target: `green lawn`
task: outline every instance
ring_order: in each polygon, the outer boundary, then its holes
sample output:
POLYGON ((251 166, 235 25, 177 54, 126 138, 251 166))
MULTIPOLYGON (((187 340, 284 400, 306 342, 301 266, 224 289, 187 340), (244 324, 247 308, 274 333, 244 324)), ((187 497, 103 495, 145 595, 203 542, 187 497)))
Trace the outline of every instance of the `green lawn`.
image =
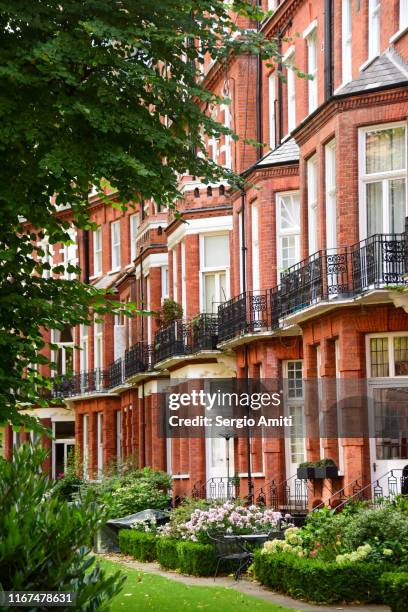
MULTIPOLYGON (((210 612, 236 612, 242 610, 263 610, 271 612, 289 612, 289 609, 268 602, 260 599, 242 594, 232 589, 221 588, 216 586, 212 587, 191 586, 166 578, 132 569, 124 565, 109 561, 102 560, 100 565, 110 573, 120 569, 128 577, 121 592, 112 602, 111 607, 112 612, 121 610, 126 612, 146 610, 153 610, 160 612, 186 610, 204 610, 210 612)), ((294 612, 293 608, 290 612, 294 612)))

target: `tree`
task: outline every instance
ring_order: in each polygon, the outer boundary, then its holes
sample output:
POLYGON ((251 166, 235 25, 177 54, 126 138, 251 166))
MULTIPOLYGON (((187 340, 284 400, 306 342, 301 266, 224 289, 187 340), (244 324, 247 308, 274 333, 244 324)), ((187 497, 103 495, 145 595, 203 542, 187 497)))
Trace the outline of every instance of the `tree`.
POLYGON ((187 173, 211 182, 220 178, 234 180, 233 175, 196 152, 203 149, 203 134, 216 137, 230 131, 213 121, 206 111, 209 105, 221 101, 197 79, 199 65, 207 52, 215 60, 228 63, 231 53, 256 53, 272 61, 279 58, 276 42, 265 40, 255 27, 240 29, 236 23, 236 14, 250 18, 252 26, 263 17, 255 1, 234 0, 230 7, 221 0, 86 0, 9 0, 0 2, 0 203, 1 207, 0 252, 0 421, 27 422, 27 418, 18 414, 18 405, 32 406, 47 403, 38 390, 51 384, 38 374, 38 365, 45 364, 43 330, 89 322, 89 309, 101 314, 114 311, 117 306, 94 288, 58 276, 64 269, 54 266, 52 278, 44 278, 44 272, 50 265, 43 260, 44 252, 37 242, 46 236, 50 244, 69 243, 68 222, 55 213, 69 205, 73 224, 79 229, 92 229, 87 213, 87 196, 93 185, 101 192, 106 178, 116 193, 116 206, 126 206, 149 199, 171 207, 177 195, 177 176, 187 173))
MULTIPOLYGON (((74 610, 96 610, 107 609, 107 604, 121 588, 125 579, 118 571, 109 578, 90 555, 90 547, 96 532, 106 521, 106 515, 102 507, 95 508, 92 494, 88 494, 77 504, 69 504, 46 476, 41 473, 41 467, 47 455, 43 449, 25 444, 14 452, 12 463, 0 457, 0 514, 2 518, 0 525, 0 590, 11 591, 61 591, 74 592, 76 596, 74 610)), ((34 600, 29 610, 44 609, 41 605, 36 605, 34 600)))

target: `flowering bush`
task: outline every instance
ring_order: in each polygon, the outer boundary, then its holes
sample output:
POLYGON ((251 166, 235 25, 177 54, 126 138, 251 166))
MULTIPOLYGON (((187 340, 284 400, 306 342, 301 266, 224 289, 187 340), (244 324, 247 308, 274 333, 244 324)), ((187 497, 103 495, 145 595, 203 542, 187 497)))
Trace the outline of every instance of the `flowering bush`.
POLYGON ((281 518, 281 513, 268 509, 261 509, 254 505, 247 507, 241 506, 229 501, 222 504, 205 510, 198 508, 193 511, 189 520, 176 526, 170 524, 165 526, 161 530, 163 535, 175 537, 196 542, 203 542, 207 541, 207 533, 212 533, 221 532, 229 534, 240 534, 269 531, 277 527, 278 522, 281 518))

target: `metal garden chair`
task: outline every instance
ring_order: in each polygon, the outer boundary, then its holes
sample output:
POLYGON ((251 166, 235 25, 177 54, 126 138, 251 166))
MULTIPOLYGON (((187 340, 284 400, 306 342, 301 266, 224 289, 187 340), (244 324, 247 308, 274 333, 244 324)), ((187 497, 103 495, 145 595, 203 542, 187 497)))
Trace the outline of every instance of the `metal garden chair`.
POLYGON ((235 573, 235 580, 238 581, 241 574, 252 559, 252 553, 245 548, 241 540, 237 537, 225 537, 225 535, 216 535, 207 533, 209 539, 214 545, 215 554, 217 562, 216 569, 214 576, 215 581, 221 561, 237 561, 238 567, 235 573))

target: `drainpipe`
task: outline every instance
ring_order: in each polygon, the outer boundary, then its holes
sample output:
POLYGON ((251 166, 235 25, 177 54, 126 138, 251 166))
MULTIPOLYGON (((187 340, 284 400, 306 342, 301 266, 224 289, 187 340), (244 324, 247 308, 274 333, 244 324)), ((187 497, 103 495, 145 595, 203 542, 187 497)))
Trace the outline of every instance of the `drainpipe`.
POLYGON ((325 85, 325 101, 331 98, 333 94, 333 43, 332 36, 333 14, 332 0, 325 0, 324 9, 324 63, 325 85))
MULTIPOLYGON (((145 467, 146 463, 146 434, 145 411, 145 384, 143 379, 142 384, 142 397, 141 414, 142 436, 142 443, 141 456, 142 466, 140 467, 145 467)), ((144 292, 143 281, 143 247, 141 247, 140 274, 140 300, 141 308, 143 309, 144 292)), ((142 315, 141 320, 141 345, 143 351, 144 337, 144 315, 142 315)))
MULTIPOLYGON (((262 158, 263 153, 262 140, 262 110, 261 106, 262 90, 262 59, 260 53, 257 56, 257 71, 256 94, 256 102, 257 124, 257 141, 259 144, 257 148, 258 155, 258 159, 262 158)), ((258 8, 261 8, 261 0, 257 0, 257 4, 258 8)), ((257 23, 257 29, 259 32, 260 26, 259 20, 257 23)))
MULTIPOLYGON (((242 291, 246 304, 246 246, 245 223, 245 205, 246 195, 244 186, 241 184, 241 216, 242 220, 241 229, 241 244, 242 242, 241 253, 242 281, 242 291)), ((250 428, 247 424, 246 435, 247 474, 248 490, 248 502, 252 503, 253 489, 251 467, 251 435, 250 428)), ((249 381, 248 380, 248 348, 245 343, 244 350, 244 371, 245 391, 248 392, 249 381)), ((248 408, 248 417, 250 412, 248 408)))

